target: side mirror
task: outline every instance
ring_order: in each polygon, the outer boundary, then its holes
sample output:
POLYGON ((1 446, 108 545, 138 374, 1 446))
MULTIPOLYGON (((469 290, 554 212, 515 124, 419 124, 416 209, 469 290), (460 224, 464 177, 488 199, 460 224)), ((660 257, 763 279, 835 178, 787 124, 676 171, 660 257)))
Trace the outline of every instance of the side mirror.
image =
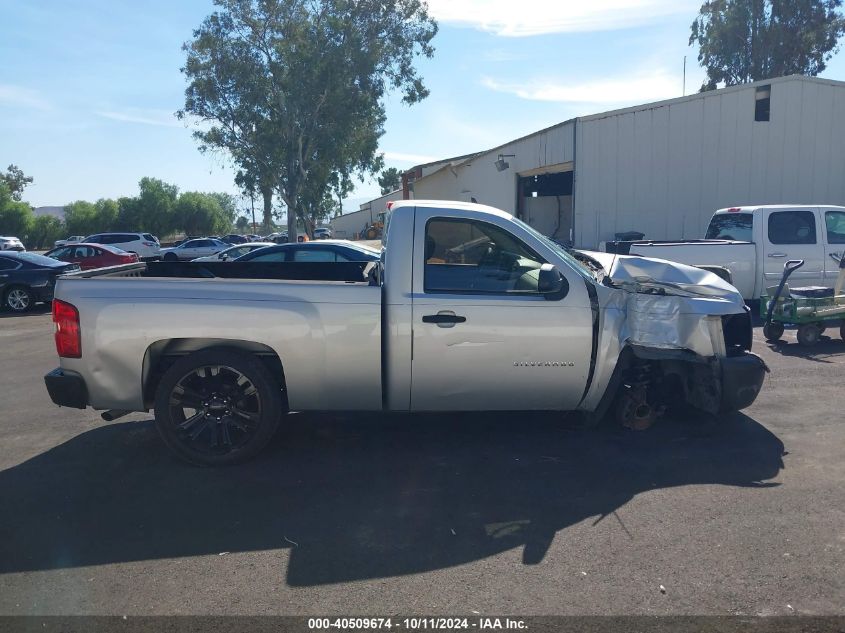
POLYGON ((224 253, 219 256, 219 259, 223 261, 229 260, 228 259, 229 255, 225 253, 224 253))
POLYGON ((555 301, 563 299, 568 293, 569 289, 569 285, 566 278, 557 267, 551 264, 543 264, 540 269, 538 283, 538 292, 544 295, 545 299, 555 301))

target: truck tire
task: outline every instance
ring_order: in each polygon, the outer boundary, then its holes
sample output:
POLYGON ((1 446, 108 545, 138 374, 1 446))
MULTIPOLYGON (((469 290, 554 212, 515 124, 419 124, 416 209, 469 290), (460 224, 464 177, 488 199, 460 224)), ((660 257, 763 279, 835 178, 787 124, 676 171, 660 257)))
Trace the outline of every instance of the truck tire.
POLYGON ((206 466, 225 466, 243 462, 255 456, 267 445, 277 429, 283 410, 282 392, 265 365, 256 357, 236 349, 218 347, 197 351, 179 359, 164 373, 157 388, 155 400, 155 425, 165 444, 181 459, 192 464, 206 466))

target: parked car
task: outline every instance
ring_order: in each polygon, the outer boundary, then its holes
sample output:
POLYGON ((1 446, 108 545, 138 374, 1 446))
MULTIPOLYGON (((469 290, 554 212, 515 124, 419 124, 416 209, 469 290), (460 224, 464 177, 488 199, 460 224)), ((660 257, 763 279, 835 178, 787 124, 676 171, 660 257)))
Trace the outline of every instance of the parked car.
POLYGON ((276 246, 271 242, 250 242, 252 243, 234 245, 226 249, 215 254, 197 258, 191 261, 232 261, 246 254, 256 250, 271 246, 276 246))
POLYGON ((283 244, 288 243, 289 239, 288 233, 289 232, 285 231, 272 235, 272 241, 278 244, 283 244))
POLYGON ((84 239, 84 243, 90 243, 108 245, 112 246, 128 252, 137 254, 141 259, 155 259, 159 258, 161 249, 157 238, 149 233, 110 232, 91 235, 84 239))
POLYGON ((64 239, 56 240, 54 243, 54 247, 58 247, 63 246, 70 244, 82 243, 86 236, 78 235, 75 236, 70 236, 64 239))
MULTIPOLYGON (((319 280, 320 267, 303 267, 303 282, 250 278, 192 278, 146 277, 135 271, 102 270, 59 278, 54 305, 60 367, 44 376, 51 399, 61 406, 107 410, 107 420, 131 411, 155 410, 155 424, 167 446, 186 462, 224 466, 251 458, 269 442, 286 411, 580 411, 593 423, 612 410, 621 424, 644 429, 669 405, 697 407, 709 414, 726 414, 753 404, 767 372, 762 360, 751 353, 751 317, 736 289, 712 273, 681 264, 603 253, 572 255, 508 213, 485 206, 458 202, 410 200, 393 205, 384 262, 325 267, 327 280, 319 280), (445 263, 445 254, 484 234, 489 247, 462 262, 445 263), (337 279, 340 268, 350 273, 347 279, 337 279)), ((306 246, 331 253, 324 241, 306 246)), ((266 250, 296 253, 298 249, 275 246, 266 250)))
POLYGON ((79 264, 82 270, 88 270, 130 263, 135 263, 139 261, 138 254, 130 253, 109 245, 91 244, 82 243, 64 246, 47 251, 44 255, 61 261, 79 264))
POLYGON ((0 251, 24 251, 26 250, 23 244, 19 238, 15 237, 8 236, 6 237, 0 236, 0 251))
POLYGON ((179 246, 184 243, 190 240, 196 239, 200 239, 204 236, 189 236, 182 238, 175 241, 171 244, 171 247, 174 247, 179 246))
POLYGON ((259 242, 264 241, 261 236, 257 235, 249 235, 245 237, 247 237, 249 241, 254 242, 259 242))
POLYGON ((208 238, 201 238, 186 241, 178 246, 161 249, 160 254, 165 261, 190 260, 216 254, 228 248, 229 244, 218 239, 208 238))
POLYGON ((231 245, 239 244, 243 244, 249 242, 247 238, 241 235, 233 234, 227 234, 218 239, 231 245))
POLYGON ((60 274, 81 270, 78 264, 62 262, 40 255, 24 252, 15 252, 5 251, 0 253, 0 294, 4 307, 14 312, 25 312, 39 302, 50 302, 53 298, 53 293, 56 279, 60 274))
POLYGON ((338 240, 322 240, 318 242, 295 243, 276 245, 249 253, 237 259, 237 261, 278 262, 341 262, 374 261, 379 260, 381 255, 380 251, 348 241, 338 240))
POLYGON ((324 227, 314 229, 313 235, 315 240, 320 239, 332 239, 332 232, 330 228, 324 227))
POLYGON ((713 214, 704 240, 653 241, 649 240, 605 242, 603 251, 634 254, 704 267, 722 267, 730 273, 731 282, 747 301, 759 299, 769 287, 777 284, 783 273, 784 262, 791 260, 804 260, 804 266, 792 275, 789 283, 794 286, 833 286, 839 273, 839 264, 845 248, 845 206, 769 205, 724 208, 713 214))

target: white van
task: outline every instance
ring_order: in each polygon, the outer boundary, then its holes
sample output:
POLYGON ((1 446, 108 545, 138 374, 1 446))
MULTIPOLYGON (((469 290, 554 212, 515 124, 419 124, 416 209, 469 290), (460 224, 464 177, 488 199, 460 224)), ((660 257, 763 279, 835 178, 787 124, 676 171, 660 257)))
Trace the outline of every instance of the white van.
POLYGON ((84 239, 84 243, 91 243, 109 245, 116 247, 128 252, 137 254, 141 258, 160 258, 160 245, 158 239, 154 236, 148 233, 141 233, 115 232, 113 233, 102 233, 89 236, 84 239))

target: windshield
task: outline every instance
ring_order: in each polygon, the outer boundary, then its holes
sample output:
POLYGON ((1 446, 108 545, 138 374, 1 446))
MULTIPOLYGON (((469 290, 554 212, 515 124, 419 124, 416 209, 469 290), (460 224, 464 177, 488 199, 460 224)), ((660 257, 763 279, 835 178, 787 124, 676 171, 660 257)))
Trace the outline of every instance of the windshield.
POLYGON ((576 271, 584 277, 592 281, 596 281, 596 274, 586 264, 575 257, 564 247, 538 231, 526 223, 513 216, 513 221, 523 228, 546 246, 555 252, 555 254, 565 261, 576 271))
POLYGON ((718 239, 744 241, 752 241, 752 233, 753 217, 751 213, 725 213, 714 215, 711 221, 705 236, 706 239, 718 239))

